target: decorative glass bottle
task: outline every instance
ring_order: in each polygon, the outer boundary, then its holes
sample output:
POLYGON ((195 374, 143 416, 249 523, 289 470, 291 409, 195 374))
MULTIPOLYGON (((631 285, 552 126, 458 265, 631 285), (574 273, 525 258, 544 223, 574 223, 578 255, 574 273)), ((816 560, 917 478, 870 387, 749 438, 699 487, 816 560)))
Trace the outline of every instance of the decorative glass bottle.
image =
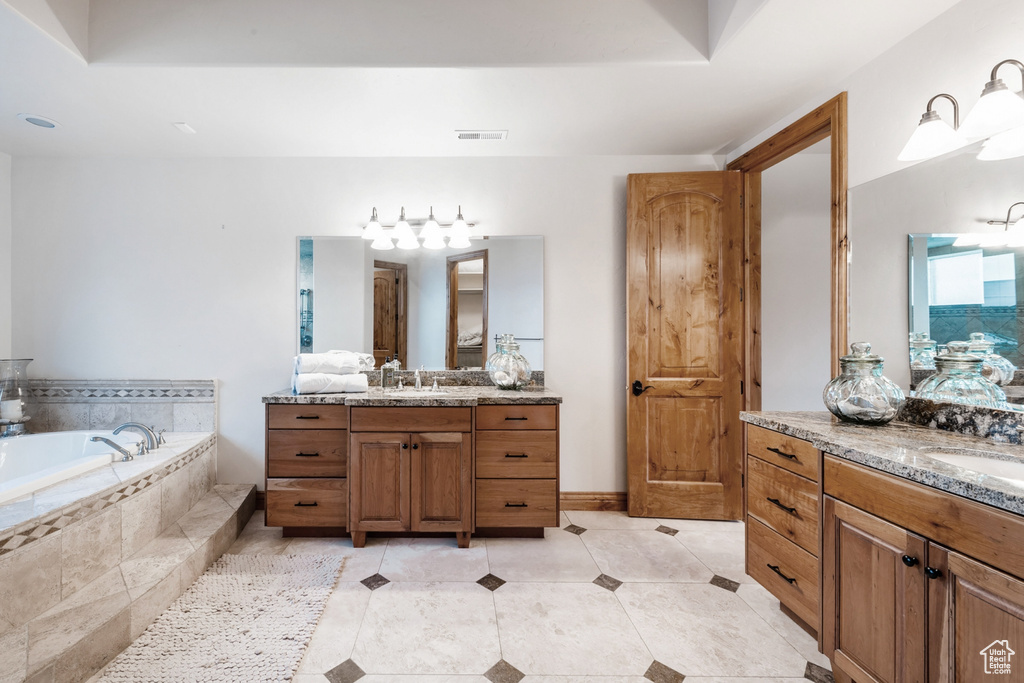
POLYGON ((496 346, 497 350, 488 357, 485 368, 488 372, 492 383, 500 389, 519 389, 529 383, 531 375, 531 369, 529 363, 519 352, 519 344, 515 342, 514 334, 503 334, 496 346))
POLYGON ((994 343, 985 339, 984 333, 977 332, 970 334, 968 353, 981 357, 983 361, 981 372, 982 376, 1000 386, 1006 386, 1012 381, 1017 368, 1006 358, 994 353, 994 343))
POLYGON ((910 365, 912 369, 935 369, 935 358, 937 345, 936 341, 928 338, 927 334, 923 333, 912 333, 910 340, 910 365))
POLYGON ((903 392, 897 384, 882 375, 884 358, 870 353, 871 345, 865 342, 853 342, 851 346, 851 354, 840 357, 841 373, 824 388, 823 399, 829 411, 842 420, 865 424, 884 424, 894 419, 905 400, 903 392))
POLYGON ((33 359, 2 359, 0 363, 0 437, 14 436, 25 433, 25 424, 30 418, 27 413, 26 406, 28 396, 27 375, 27 366, 33 359))
POLYGON ((947 352, 936 357, 938 372, 924 380, 912 394, 914 397, 936 401, 957 403, 995 408, 1006 408, 1006 395, 1000 387, 983 377, 981 373, 983 362, 982 358, 968 353, 969 344, 965 341, 952 341, 947 344, 947 352))

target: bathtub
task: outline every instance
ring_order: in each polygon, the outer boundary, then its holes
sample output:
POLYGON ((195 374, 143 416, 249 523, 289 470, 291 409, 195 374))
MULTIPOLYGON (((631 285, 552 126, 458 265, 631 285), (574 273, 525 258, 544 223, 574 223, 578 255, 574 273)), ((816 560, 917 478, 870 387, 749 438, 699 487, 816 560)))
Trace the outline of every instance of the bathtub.
POLYGON ((92 436, 102 436, 120 444, 132 453, 137 451, 136 444, 144 438, 139 434, 126 431, 116 435, 108 431, 70 431, 38 434, 30 434, 0 439, 0 504, 4 503, 110 463, 123 456, 105 443, 89 441, 92 436))

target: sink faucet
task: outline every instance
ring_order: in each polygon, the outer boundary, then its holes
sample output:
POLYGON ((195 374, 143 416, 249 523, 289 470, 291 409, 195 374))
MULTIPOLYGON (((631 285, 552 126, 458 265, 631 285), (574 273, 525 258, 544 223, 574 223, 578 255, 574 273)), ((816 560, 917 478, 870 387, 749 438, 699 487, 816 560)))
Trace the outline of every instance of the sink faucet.
POLYGON ((125 462, 133 460, 134 456, 131 453, 116 442, 105 437, 96 435, 89 438, 93 442, 102 442, 113 448, 122 454, 121 462, 125 462))
POLYGON ((158 439, 153 430, 140 423, 134 422, 126 422, 116 428, 113 432, 114 436, 118 434, 123 430, 127 428, 134 428, 140 431, 145 435, 147 443, 147 450, 158 448, 158 439))

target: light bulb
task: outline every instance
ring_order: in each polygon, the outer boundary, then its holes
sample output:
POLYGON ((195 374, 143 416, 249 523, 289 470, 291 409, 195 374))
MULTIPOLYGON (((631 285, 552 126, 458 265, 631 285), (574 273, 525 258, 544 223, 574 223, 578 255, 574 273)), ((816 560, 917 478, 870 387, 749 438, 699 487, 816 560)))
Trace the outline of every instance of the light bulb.
POLYGON ((926 111, 919 124, 899 155, 897 160, 904 161, 914 161, 932 158, 950 152, 967 144, 967 139, 956 130, 941 119, 935 111, 926 111))
POLYGON ((375 240, 383 234, 383 229, 378 220, 376 209, 375 206, 372 211, 371 219, 364 228, 362 232, 362 239, 375 240))
POLYGON ((980 99, 968 115, 960 129, 961 133, 969 140, 975 140, 987 138, 1024 124, 1024 99, 1019 94, 1009 91, 1000 78, 988 83, 980 99))

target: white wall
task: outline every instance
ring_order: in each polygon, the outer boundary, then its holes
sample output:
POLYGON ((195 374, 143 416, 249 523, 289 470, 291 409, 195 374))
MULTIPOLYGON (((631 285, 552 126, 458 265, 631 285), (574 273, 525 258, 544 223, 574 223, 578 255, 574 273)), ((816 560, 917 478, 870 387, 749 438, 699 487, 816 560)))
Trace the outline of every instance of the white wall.
POLYGON ((220 482, 263 482, 263 394, 287 387, 296 336, 296 235, 358 234, 373 205, 388 222, 401 206, 463 207, 463 213, 489 234, 542 234, 545 238, 545 367, 548 384, 562 393, 562 489, 567 490, 625 491, 625 182, 627 173, 715 169, 712 157, 585 157, 575 158, 325 159, 217 159, 17 158, 13 162, 14 226, 14 354, 34 357, 33 376, 56 378, 216 378, 220 381, 219 442, 220 482))
MULTIPOLYGON (((364 249, 353 249, 352 245, 343 240, 320 240, 314 240, 314 282, 313 291, 314 313, 314 352, 324 352, 334 349, 351 350, 372 354, 372 321, 369 330, 366 324, 364 301, 369 297, 372 301, 372 270, 368 270, 364 249), (317 262, 331 266, 317 268, 317 262)), ((363 246, 364 240, 359 240, 359 246, 363 246)))
POLYGON ((830 208, 830 154, 805 150, 762 173, 762 285, 762 410, 822 410, 821 392, 830 379, 830 208))
POLYGON ((12 230, 11 157, 0 152, 0 358, 12 358, 11 342, 12 338, 12 230))

